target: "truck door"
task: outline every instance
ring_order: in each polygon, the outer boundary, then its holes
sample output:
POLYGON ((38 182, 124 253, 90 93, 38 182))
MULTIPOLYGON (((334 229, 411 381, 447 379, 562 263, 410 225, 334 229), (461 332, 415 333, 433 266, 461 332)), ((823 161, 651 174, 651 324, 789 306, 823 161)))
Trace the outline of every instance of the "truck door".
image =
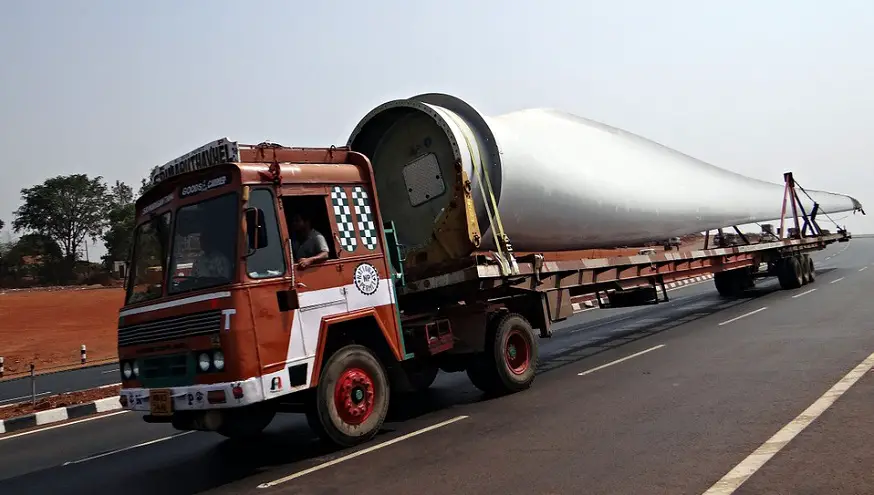
POLYGON ((329 188, 307 187, 286 192, 283 196, 283 214, 289 236, 288 248, 291 259, 298 306, 297 314, 292 329, 292 335, 301 335, 300 346, 293 343, 288 357, 290 362, 307 362, 309 371, 318 348, 322 319, 348 312, 347 298, 343 280, 344 265, 338 253, 341 249, 336 224, 331 206, 329 188), (318 260, 305 267, 301 265, 301 258, 310 258, 317 254, 322 240, 328 249, 327 259, 318 260))

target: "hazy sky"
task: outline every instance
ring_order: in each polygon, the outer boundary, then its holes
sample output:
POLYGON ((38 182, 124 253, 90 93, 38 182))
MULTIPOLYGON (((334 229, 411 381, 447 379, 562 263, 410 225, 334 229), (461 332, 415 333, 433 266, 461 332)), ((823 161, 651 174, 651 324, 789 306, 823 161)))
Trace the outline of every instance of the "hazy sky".
POLYGON ((859 0, 827 2, 810 0, 713 2, 660 0, 544 1, 483 0, 426 2, 377 0, 354 1, 68 1, 8 0, 0 17, 0 129, 0 143, 5 159, 0 168, 0 217, 9 225, 20 199, 19 190, 54 175, 82 172, 137 185, 150 168, 220 136, 252 144, 268 139, 288 145, 342 145, 359 118, 383 101, 425 92, 448 92, 466 99, 487 115, 536 106, 554 107, 629 130, 711 163, 753 177, 779 182, 784 171, 791 169, 806 187, 850 194, 872 210, 869 217, 838 215, 856 233, 874 231, 874 2, 859 0))

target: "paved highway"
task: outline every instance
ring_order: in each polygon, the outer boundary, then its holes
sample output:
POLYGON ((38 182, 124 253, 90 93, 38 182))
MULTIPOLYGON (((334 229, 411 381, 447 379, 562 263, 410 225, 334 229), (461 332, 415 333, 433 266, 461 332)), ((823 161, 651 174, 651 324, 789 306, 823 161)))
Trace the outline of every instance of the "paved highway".
POLYGON ((794 291, 776 291, 774 281, 763 282, 752 298, 728 302, 719 299, 711 282, 671 292, 673 302, 642 308, 586 312, 565 323, 553 339, 542 341, 543 371, 528 392, 485 401, 463 374, 443 375, 425 397, 396 404, 380 438, 362 448, 336 452, 316 442, 300 417, 280 416, 257 443, 235 443, 209 433, 179 433, 164 425, 146 425, 133 413, 119 413, 22 435, 0 436, 0 493, 123 493, 127 494, 254 493, 456 494, 703 493, 722 480, 716 493, 731 493, 745 474, 753 473, 735 493, 874 493, 873 452, 865 442, 874 429, 874 405, 868 398, 874 390, 874 378, 867 372, 874 363, 874 306, 869 302, 874 286, 874 241, 856 240, 818 254, 818 282, 794 291))
MULTIPOLYGON (((120 373, 118 363, 99 366, 95 366, 74 370, 36 375, 36 392, 39 397, 51 394, 56 394, 113 384, 120 382, 120 373)), ((31 395, 31 381, 29 376, 0 382, 0 406, 28 400, 31 395)))

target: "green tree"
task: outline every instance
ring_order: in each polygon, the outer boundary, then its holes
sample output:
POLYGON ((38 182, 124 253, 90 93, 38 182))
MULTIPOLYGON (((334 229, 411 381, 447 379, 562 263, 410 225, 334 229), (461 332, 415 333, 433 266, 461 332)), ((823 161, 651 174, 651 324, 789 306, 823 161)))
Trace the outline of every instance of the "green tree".
POLYGON ((75 260, 77 247, 87 238, 96 239, 100 236, 106 225, 106 213, 111 201, 105 184, 100 176, 91 178, 83 174, 64 175, 47 179, 44 183, 20 190, 23 203, 14 213, 13 227, 16 232, 26 231, 43 235, 55 241, 61 248, 64 256, 70 265, 75 260))
POLYGON ((54 282, 63 281, 62 251, 58 244, 51 238, 41 234, 34 233, 24 235, 15 242, 10 245, 4 256, 4 269, 13 275, 16 280, 28 275, 39 278, 41 282, 54 282))
POLYGON ((133 191, 131 187, 121 181, 117 181, 111 189, 107 219, 108 228, 103 235, 104 245, 107 251, 103 258, 104 265, 111 270, 112 262, 118 260, 127 260, 135 224, 135 209, 133 201, 133 191))

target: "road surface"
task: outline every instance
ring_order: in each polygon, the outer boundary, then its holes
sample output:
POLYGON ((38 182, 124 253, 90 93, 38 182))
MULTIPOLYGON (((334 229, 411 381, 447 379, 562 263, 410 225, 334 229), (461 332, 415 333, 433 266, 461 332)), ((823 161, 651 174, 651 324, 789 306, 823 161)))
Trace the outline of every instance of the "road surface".
POLYGON ((179 434, 166 425, 147 425, 132 413, 119 413, 22 435, 0 436, 0 493, 229 494, 233 493, 478 494, 702 494, 721 480, 724 493, 874 493, 874 452, 866 442, 874 430, 874 379, 868 371, 874 364, 874 305, 874 241, 854 240, 817 254, 818 280, 795 291, 777 291, 775 281, 763 282, 752 298, 727 302, 717 296, 711 282, 674 291, 670 303, 640 308, 584 312, 565 323, 552 340, 542 340, 543 368, 530 391, 485 401, 462 374, 442 375, 425 397, 395 404, 383 434, 367 446, 336 452, 315 440, 299 416, 279 416, 258 442, 239 443, 201 432, 179 434), (738 489, 738 473, 752 474, 738 489))
MULTIPOLYGON (((119 383, 121 378, 118 363, 66 371, 36 375, 36 394, 40 397, 52 394, 57 394, 119 383)), ((30 376, 0 382, 0 406, 23 401, 30 399, 32 389, 30 376)))

